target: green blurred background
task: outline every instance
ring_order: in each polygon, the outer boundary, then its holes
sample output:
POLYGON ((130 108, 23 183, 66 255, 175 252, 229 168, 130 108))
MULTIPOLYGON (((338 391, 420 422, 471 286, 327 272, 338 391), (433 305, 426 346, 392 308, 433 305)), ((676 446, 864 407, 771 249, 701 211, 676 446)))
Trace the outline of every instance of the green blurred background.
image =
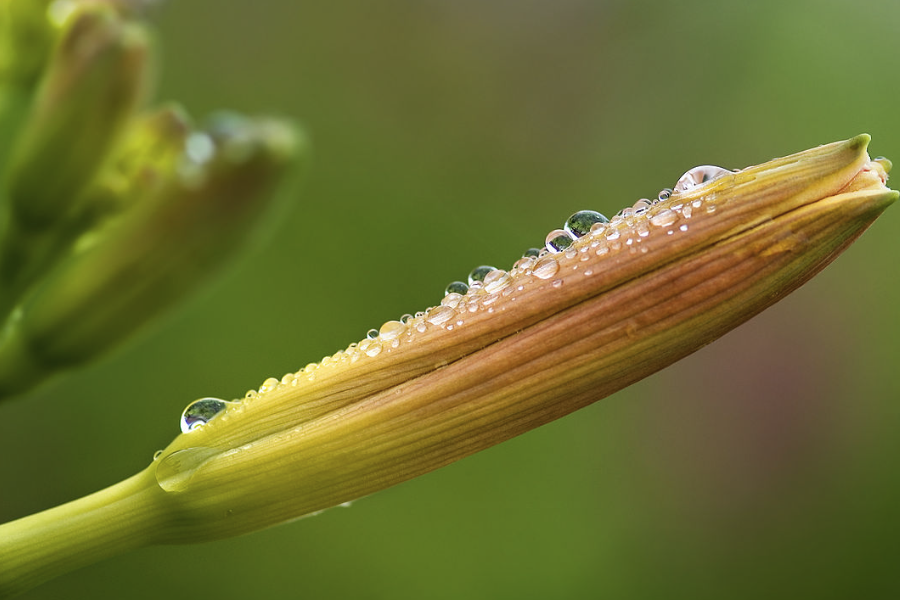
MULTIPOLYGON (((155 12, 163 51, 158 98, 181 100, 195 116, 220 108, 285 115, 303 122, 314 142, 314 164, 290 211, 280 215, 271 239, 175 316, 111 357, 0 407, 0 521, 10 520, 97 490, 139 470, 177 433, 179 413, 190 400, 207 395, 231 398, 359 339, 373 326, 436 303, 446 283, 485 263, 505 267, 578 208, 610 213, 673 184, 685 169, 704 162, 735 168, 864 132, 873 134, 871 153, 900 160, 900 115, 897 111, 900 5, 896 0, 800 0, 640 2, 571 0, 402 0, 318 2, 198 0, 166 3, 155 12)), ((574 415, 432 474, 313 518, 217 544, 146 549, 70 574, 33 591, 28 598, 491 598, 900 598, 900 469, 900 384, 897 380, 900 289, 897 264, 900 209, 893 208, 844 256, 793 296, 710 347, 649 379, 574 415)))

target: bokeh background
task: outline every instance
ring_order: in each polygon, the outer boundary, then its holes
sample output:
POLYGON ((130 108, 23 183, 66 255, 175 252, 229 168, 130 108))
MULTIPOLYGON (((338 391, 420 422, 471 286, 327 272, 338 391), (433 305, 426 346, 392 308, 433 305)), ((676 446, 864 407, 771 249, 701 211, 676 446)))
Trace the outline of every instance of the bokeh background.
MULTIPOLYGON (((231 398, 361 338, 370 327, 436 303, 446 283, 485 263, 505 267, 578 208, 610 213, 673 184, 685 169, 704 162, 735 168, 868 131, 874 136, 870 151, 900 160, 900 115, 897 111, 900 4, 894 0, 758 0, 754 2, 581 0, 402 0, 315 2, 195 0, 166 3, 154 11, 163 55, 157 97, 180 100, 196 116, 221 108, 285 115, 304 123, 316 150, 309 177, 262 245, 176 315, 113 356, 0 407, 0 522, 22 516, 100 489, 139 470, 177 433, 179 412, 193 399, 207 395, 231 398)), ((900 208, 892 208, 844 256, 790 298, 683 362, 580 412, 449 467, 317 517, 211 545, 148 548, 74 573, 33 590, 27 598, 387 598, 900 598, 900 384, 898 376, 900 208)))

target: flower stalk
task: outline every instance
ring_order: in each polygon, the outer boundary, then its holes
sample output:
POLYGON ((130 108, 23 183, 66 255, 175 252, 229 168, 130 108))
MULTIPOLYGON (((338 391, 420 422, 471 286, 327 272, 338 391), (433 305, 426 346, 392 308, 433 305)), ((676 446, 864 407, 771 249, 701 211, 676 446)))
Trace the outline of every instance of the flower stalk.
POLYGON ((441 467, 577 410, 651 374, 702 347, 785 296, 823 268, 864 231, 899 194, 885 187, 889 162, 869 159, 865 134, 724 175, 636 211, 630 210, 581 234, 564 250, 521 259, 510 271, 494 270, 463 294, 448 294, 441 303, 407 320, 386 322, 377 334, 296 372, 264 382, 260 389, 232 402, 205 401, 178 437, 140 474, 99 494, 0 527, 0 594, 16 592, 47 578, 136 545, 199 542, 252 532, 356 499, 441 467), (125 545, 119 532, 75 526, 101 517, 135 533, 125 545))

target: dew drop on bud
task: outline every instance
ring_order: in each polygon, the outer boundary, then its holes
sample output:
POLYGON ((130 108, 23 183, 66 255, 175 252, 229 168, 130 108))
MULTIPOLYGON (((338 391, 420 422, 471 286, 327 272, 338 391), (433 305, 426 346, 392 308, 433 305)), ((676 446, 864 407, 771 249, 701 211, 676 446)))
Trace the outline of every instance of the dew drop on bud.
POLYGON ((523 258, 530 257, 538 257, 540 254, 541 250, 537 248, 529 248, 524 252, 522 256, 523 258))
POLYGON ((674 188, 674 192, 683 192, 707 183, 726 175, 732 174, 734 172, 720 167, 709 165, 704 165, 690 169, 679 179, 674 188))
POLYGON ((471 285, 476 282, 482 282, 487 274, 496 269, 496 268, 492 266, 483 265, 478 267, 477 267, 469 274, 468 279, 468 283, 471 287, 471 285))
POLYGON ((605 216, 598 212, 589 210, 583 210, 575 213, 568 218, 564 226, 564 230, 571 236, 576 238, 581 237, 590 232, 593 225, 597 223, 606 223, 609 221, 605 216))
POLYGON ((657 201, 661 202, 669 199, 669 198, 673 192, 673 190, 669 188, 665 188, 659 192, 657 196, 657 201))
POLYGON ((184 411, 181 417, 181 431, 186 433, 204 425, 225 410, 229 403, 225 401, 215 398, 204 398, 195 401, 188 406, 184 411))
POLYGON ((547 236, 545 243, 548 250, 553 253, 558 253, 571 246, 574 240, 566 231, 558 229, 550 232, 547 236))
POLYGON ((454 293, 463 295, 467 292, 469 287, 466 283, 459 281, 454 281, 448 285, 445 289, 445 296, 449 294, 454 293))

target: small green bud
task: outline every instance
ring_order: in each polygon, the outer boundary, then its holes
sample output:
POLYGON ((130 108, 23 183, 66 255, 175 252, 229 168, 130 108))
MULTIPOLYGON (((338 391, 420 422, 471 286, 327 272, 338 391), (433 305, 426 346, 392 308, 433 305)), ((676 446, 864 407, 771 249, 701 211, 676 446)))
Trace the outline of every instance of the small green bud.
POLYGON ((8 171, 8 192, 14 217, 23 229, 41 230, 60 220, 70 209, 79 192, 90 182, 137 105, 145 86, 148 39, 139 25, 123 22, 113 9, 104 5, 89 4, 66 20, 65 29, 40 82, 32 109, 15 143, 8 171))
POLYGON ((219 120, 206 132, 193 132, 185 138, 183 154, 161 183, 154 186, 129 209, 100 228, 85 235, 75 243, 75 254, 52 270, 22 307, 21 318, 15 325, 35 359, 49 370, 81 363, 114 346, 191 291, 235 251, 252 230, 252 222, 267 207, 274 188, 301 149, 300 139, 292 127, 276 121, 231 118, 225 128, 219 120))

